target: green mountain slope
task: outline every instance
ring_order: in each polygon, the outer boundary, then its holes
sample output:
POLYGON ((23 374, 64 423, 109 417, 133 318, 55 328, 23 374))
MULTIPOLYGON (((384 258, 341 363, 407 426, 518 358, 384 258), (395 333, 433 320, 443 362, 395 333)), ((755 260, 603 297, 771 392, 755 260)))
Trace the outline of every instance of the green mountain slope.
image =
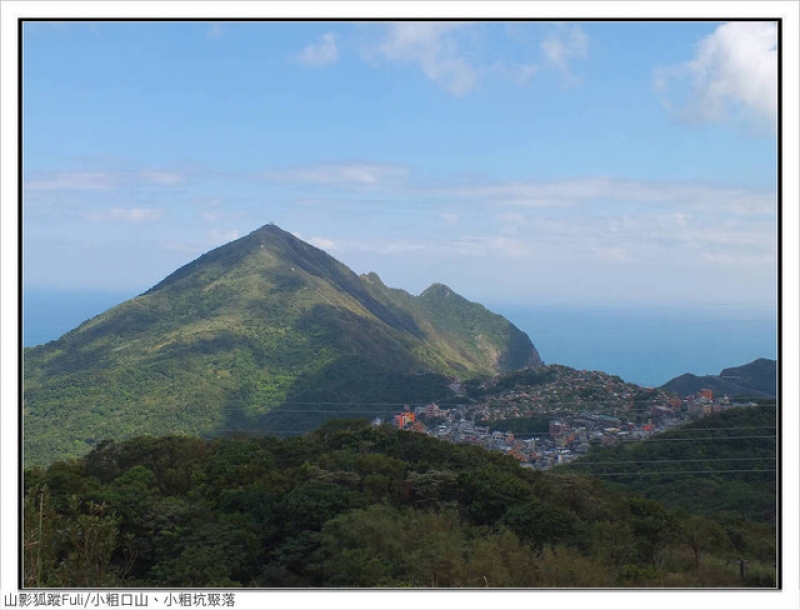
POLYGON ((24 351, 24 447, 26 464, 42 464, 62 457, 82 455, 101 439, 177 432, 212 436, 236 429, 267 428, 275 431, 306 429, 359 403, 433 399, 446 392, 446 375, 492 374, 542 363, 529 338, 503 318, 436 285, 418 297, 383 286, 374 275, 360 277, 332 257, 275 226, 267 225, 247 236, 209 252, 181 268, 148 291, 84 323, 58 340, 24 351), (329 403, 315 414, 294 412, 310 403, 329 403), (278 406, 284 410, 282 418, 263 417, 278 406))
POLYGON ((657 435, 644 442, 624 444, 611 448, 595 448, 588 455, 569 464, 563 470, 601 476, 610 486, 640 494, 646 498, 658 501, 671 508, 699 514, 734 513, 754 521, 774 520, 776 504, 776 409, 774 405, 735 408, 705 417, 669 432, 657 435))
POLYGON ((682 396, 695 394, 702 389, 712 389, 716 395, 726 394, 731 397, 746 395, 752 396, 775 397, 777 384, 777 361, 768 359, 760 358, 746 365, 724 369, 718 375, 698 376, 688 373, 675 378, 660 387, 665 390, 677 393, 682 396))

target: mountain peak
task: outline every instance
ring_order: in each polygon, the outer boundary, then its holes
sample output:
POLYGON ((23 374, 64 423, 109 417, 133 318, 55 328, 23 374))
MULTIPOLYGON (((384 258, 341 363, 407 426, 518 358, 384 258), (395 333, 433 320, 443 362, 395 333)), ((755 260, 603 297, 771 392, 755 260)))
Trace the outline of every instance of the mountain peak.
POLYGON ((251 232, 247 237, 252 237, 291 239, 299 241, 303 241, 302 240, 290 232, 283 229, 274 223, 271 222, 251 232))
POLYGON ((446 285, 436 282, 430 286, 421 293, 420 297, 425 298, 446 298, 454 295, 460 298, 462 298, 446 285))
POLYGON ((267 224, 247 235, 209 251, 168 276, 149 291, 115 307, 72 330, 56 342, 25 351, 25 456, 30 464, 85 452, 99 438, 121 438, 134 430, 140 433, 186 433, 212 435, 238 429, 302 430, 320 423, 327 415, 289 407, 293 404, 424 402, 447 394, 446 377, 488 374, 541 364, 531 340, 505 318, 461 297, 444 284, 434 284, 419 297, 384 286, 376 273, 360 276, 328 254, 275 225, 267 224), (78 393, 64 388, 82 388, 78 393))
POLYGON ((239 243, 246 244, 251 247, 256 246, 259 248, 264 247, 272 249, 279 253, 281 252, 280 246, 290 246, 296 251, 300 251, 304 250, 316 252, 322 252, 322 251, 303 240, 294 234, 281 228, 277 225, 273 223, 269 223, 257 229, 241 239, 222 246, 224 248, 239 243))
POLYGON ((217 267, 217 275, 237 266, 254 253, 265 250, 280 261, 289 265, 296 265, 316 275, 320 274, 320 267, 338 264, 335 260, 323 251, 309 244, 273 223, 269 223, 253 231, 247 235, 217 247, 204 254, 175 271, 144 293, 146 295, 177 284, 182 280, 196 274, 203 274, 213 267, 217 267))
POLYGON ((381 279, 377 273, 373 271, 368 273, 361 276, 367 282, 381 286, 385 286, 381 279))

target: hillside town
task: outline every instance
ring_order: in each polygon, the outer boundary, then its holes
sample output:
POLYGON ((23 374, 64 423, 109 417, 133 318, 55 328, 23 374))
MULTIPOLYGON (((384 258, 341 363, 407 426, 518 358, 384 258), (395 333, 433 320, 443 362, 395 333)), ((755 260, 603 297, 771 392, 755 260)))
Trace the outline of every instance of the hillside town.
MULTIPOLYGON (((392 416, 391 423, 395 428, 420 432, 452 443, 468 443, 513 456, 525 467, 544 470, 569 462, 587 453, 592 445, 609 445, 646 440, 653 435, 670 430, 699 417, 744 404, 734 402, 727 396, 715 396, 711 389, 703 389, 696 394, 682 397, 652 388, 642 388, 601 372, 577 370, 552 364, 538 385, 526 385, 512 382, 512 386, 462 404, 448 405, 446 409, 435 403, 420 405, 406 405, 402 411, 392 416), (541 421, 541 429, 516 433, 510 430, 523 420, 541 421)), ((456 380, 450 388, 463 397, 466 389, 456 380)), ((484 386, 477 389, 479 393, 497 388, 484 386)), ((504 385, 502 376, 498 384, 495 378, 494 385, 504 385)), ((375 419, 375 425, 383 423, 380 419, 375 419)))

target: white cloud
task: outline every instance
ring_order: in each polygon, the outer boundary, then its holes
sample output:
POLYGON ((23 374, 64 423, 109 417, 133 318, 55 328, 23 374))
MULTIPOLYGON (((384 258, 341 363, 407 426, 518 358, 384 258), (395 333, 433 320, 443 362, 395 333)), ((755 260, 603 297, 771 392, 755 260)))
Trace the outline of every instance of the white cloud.
POLYGON ((630 260, 628 257, 627 251, 623 248, 619 247, 601 247, 596 249, 596 254, 601 259, 610 262, 626 262, 630 260))
POLYGON ((512 66, 506 69, 508 75, 515 84, 522 86, 529 83, 539 70, 538 66, 534 64, 523 64, 512 66))
POLYGON ((700 41, 694 59, 679 65, 655 68, 653 87, 664 95, 664 104, 671 109, 674 105, 669 96, 672 83, 690 84, 691 92, 684 104, 678 106, 679 116, 690 122, 710 122, 721 121, 737 115, 743 115, 757 124, 768 125, 774 129, 777 121, 777 24, 769 22, 734 22, 721 25, 711 34, 700 41))
POLYGON ((380 55, 388 60, 417 64, 425 76, 454 96, 464 95, 476 87, 480 76, 479 72, 466 57, 454 34, 459 30, 464 28, 466 24, 450 22, 399 22, 388 25, 386 33, 377 50, 380 55))
POLYGON ((213 22, 206 32, 207 37, 213 39, 217 40, 221 38, 226 30, 220 22, 213 22))
POLYGON ((198 197, 191 200, 191 203, 199 206, 218 207, 224 204, 225 202, 224 198, 214 197, 198 197))
POLYGON ((145 171, 140 174, 141 177, 145 182, 160 185, 175 185, 184 182, 185 178, 183 174, 177 172, 161 171, 145 171))
MULTIPOLYGON (((465 22, 402 22, 387 24, 380 42, 364 50, 364 58, 372 61, 380 59, 417 66, 426 77, 453 96, 462 96, 476 89, 483 78, 492 75, 507 79, 518 86, 528 85, 543 68, 548 66, 557 70, 561 75, 565 85, 575 85, 580 81, 571 71, 572 62, 588 56, 589 37, 581 27, 561 25, 545 37, 539 45, 542 56, 534 61, 515 61, 496 54, 492 56, 481 43, 483 34, 488 25, 465 22)), ((506 27, 506 35, 520 43, 528 45, 529 35, 517 35, 506 27)))
POLYGON ((491 253, 498 253, 506 257, 514 259, 526 259, 532 256, 531 245, 528 240, 510 238, 508 237, 491 237, 483 243, 483 247, 491 253))
POLYGON ((96 191, 107 191, 119 188, 140 185, 154 185, 165 186, 181 184, 185 181, 185 175, 176 171, 153 170, 136 172, 124 171, 112 171, 75 171, 49 172, 41 174, 35 178, 26 180, 24 184, 25 189, 31 191, 58 191, 73 190, 96 191))
POLYGON ((161 218, 164 214, 163 210, 156 209, 136 208, 129 209, 116 208, 103 212, 85 214, 85 219, 97 222, 111 222, 138 223, 152 222, 161 218))
POLYGON ((369 163, 325 163, 283 170, 266 172, 263 177, 272 181, 304 184, 374 186, 380 183, 395 181, 405 178, 409 170, 403 166, 391 164, 369 163))
POLYGON ((333 241, 329 239, 321 237, 314 237, 307 240, 310 244, 316 247, 326 251, 332 251, 337 250, 337 244, 333 241))
POLYGON ((578 79, 572 73, 570 69, 570 62, 575 59, 582 59, 587 56, 589 39, 587 34, 579 26, 575 25, 569 28, 563 28, 548 35, 541 43, 541 47, 547 61, 561 72, 562 78, 565 85, 574 85, 578 83, 578 79))
POLYGON ((235 240, 239 238, 239 232, 235 230, 220 231, 220 230, 213 229, 208 232, 208 238, 206 242, 209 245, 220 245, 235 240))
POLYGON ((435 244, 423 242, 413 242, 406 240, 388 240, 384 242, 372 243, 366 242, 352 248, 353 250, 383 254, 395 255, 416 252, 434 252, 441 248, 442 244, 435 244))
POLYGON ((457 225, 460 219, 460 215, 456 213, 451 213, 442 213, 440 216, 443 221, 447 224, 451 226, 457 225))
POLYGON ((567 208, 584 205, 616 203, 673 205, 680 206, 686 210, 705 210, 747 215, 775 215, 777 207, 775 191, 710 185, 692 182, 666 182, 627 180, 603 177, 555 181, 524 181, 470 185, 443 189, 441 193, 486 200, 498 205, 532 208, 567 208))
POLYGON ((591 261, 638 264, 641 270, 650 265, 676 264, 681 261, 691 264, 740 260, 767 266, 767 270, 774 270, 776 259, 776 218, 755 217, 747 219, 733 217, 724 210, 693 215, 655 212, 645 209, 636 214, 620 215, 572 211, 568 215, 557 212, 547 214, 540 210, 529 210, 525 213, 500 214, 495 218, 501 222, 512 222, 516 235, 523 236, 530 247, 529 254, 531 258, 550 251, 560 261, 591 261))
POLYGON ((319 41, 304 48, 298 56, 298 60, 305 65, 316 67, 322 67, 338 61, 339 53, 334 32, 327 32, 320 37, 319 41))
POLYGON ((539 71, 540 67, 535 64, 518 64, 508 63, 502 60, 497 60, 491 68, 491 72, 507 78, 513 82, 516 86, 524 86, 528 84, 539 71))
POLYGON ((755 255, 749 255, 745 253, 732 251, 724 253, 702 253, 701 257, 705 262, 720 265, 739 267, 743 265, 752 266, 766 266, 774 268, 776 261, 775 257, 767 254, 755 255))
POLYGON ((295 199, 294 203, 299 206, 312 206, 317 207, 337 205, 347 205, 353 202, 342 199, 317 197, 303 197, 295 199))
POLYGON ((392 239, 381 241, 336 242, 336 248, 339 252, 360 253, 366 253, 391 256, 417 254, 427 254, 438 257, 481 258, 500 255, 505 258, 523 259, 536 255, 527 240, 498 236, 471 236, 467 235, 456 239, 438 239, 431 241, 400 239, 392 239))
MULTIPOLYGON (((689 266, 700 264, 734 264, 739 261, 752 267, 759 266, 768 274, 774 271, 777 258, 775 240, 775 222, 767 220, 755 222, 726 221, 724 213, 710 217, 677 217, 671 214, 647 214, 620 217, 583 214, 564 216, 544 216, 538 211, 531 211, 527 214, 501 215, 498 220, 513 222, 517 232, 494 234, 467 233, 456 239, 397 239, 336 243, 339 252, 375 254, 385 256, 427 255, 440 262, 444 259, 481 261, 482 265, 491 260, 542 264, 548 267, 556 260, 563 269, 592 267, 600 270, 610 263, 615 266, 622 264, 639 274, 645 274, 654 267, 689 266)), ((473 225, 472 230, 481 230, 473 225)))
POLYGON ((117 186, 119 182, 117 175, 107 172, 95 172, 77 171, 75 172, 56 172, 47 174, 39 178, 25 181, 24 186, 26 190, 36 191, 51 190, 109 190, 117 186))
POLYGON ((194 256, 204 253, 212 249, 233 241, 240 237, 239 231, 235 230, 226 230, 224 231, 213 229, 207 232, 204 237, 194 241, 166 241, 159 243, 164 249, 194 256))

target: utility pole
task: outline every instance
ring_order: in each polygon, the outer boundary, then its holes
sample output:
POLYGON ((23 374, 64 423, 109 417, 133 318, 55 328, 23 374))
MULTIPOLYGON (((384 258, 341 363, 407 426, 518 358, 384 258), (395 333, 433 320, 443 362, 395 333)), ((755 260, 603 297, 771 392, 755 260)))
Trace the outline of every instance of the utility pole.
POLYGON ((749 562, 749 561, 742 558, 741 558, 735 562, 739 564, 740 579, 741 577, 742 582, 744 582, 745 578, 745 572, 746 566, 749 562))

